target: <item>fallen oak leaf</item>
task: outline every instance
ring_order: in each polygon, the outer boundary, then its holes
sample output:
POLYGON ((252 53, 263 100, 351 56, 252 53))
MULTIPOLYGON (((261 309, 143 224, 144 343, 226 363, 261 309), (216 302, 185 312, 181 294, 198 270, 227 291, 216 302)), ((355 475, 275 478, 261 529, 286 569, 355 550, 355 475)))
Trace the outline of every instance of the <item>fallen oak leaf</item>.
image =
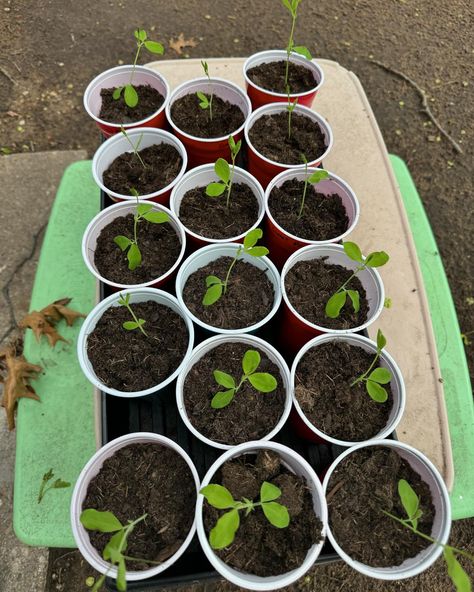
POLYGON ((86 315, 66 307, 71 302, 72 298, 64 298, 54 302, 41 310, 45 317, 52 320, 54 322, 60 321, 62 317, 65 319, 68 326, 72 326, 74 322, 77 318, 85 318, 86 315))
POLYGON ((194 38, 186 39, 184 37, 184 33, 180 33, 177 39, 169 39, 169 48, 172 49, 180 56, 183 52, 183 48, 188 47, 196 47, 198 43, 194 41, 194 38))

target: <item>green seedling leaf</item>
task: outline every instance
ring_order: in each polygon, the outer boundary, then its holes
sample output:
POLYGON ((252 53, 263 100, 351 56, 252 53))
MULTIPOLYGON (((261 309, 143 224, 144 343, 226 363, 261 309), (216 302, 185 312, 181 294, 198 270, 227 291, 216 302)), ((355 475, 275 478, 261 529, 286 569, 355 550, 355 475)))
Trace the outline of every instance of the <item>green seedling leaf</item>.
POLYGON ((124 87, 117 87, 114 91, 112 95, 114 100, 118 100, 120 97, 124 87))
POLYGON ((149 222, 153 223, 158 224, 169 222, 170 218, 168 214, 165 212, 157 211, 154 211, 144 214, 143 218, 149 222))
POLYGON ((389 260, 389 255, 383 251, 378 252, 374 252, 369 254, 366 259, 365 264, 369 267, 380 267, 386 264, 389 260))
POLYGON ((138 104, 138 95, 135 89, 132 84, 127 84, 125 87, 124 92, 124 96, 125 102, 128 106, 133 108, 134 107, 138 104))
POLYGON ((138 322, 132 321, 125 321, 122 326, 123 326, 124 329, 129 330, 134 330, 140 327, 140 325, 138 322))
POLYGON ((211 407, 215 409, 220 409, 225 407, 229 405, 233 399, 235 394, 235 389, 233 388, 228 390, 219 392, 215 394, 211 402, 211 407))
POLYGON ((222 549, 230 545, 233 541, 235 537, 235 533, 238 529, 240 524, 240 519, 238 510, 234 509, 222 515, 210 533, 209 540, 210 544, 213 549, 222 549))
POLYGON ((226 185, 222 183, 216 182, 212 182, 206 186, 206 195, 210 196, 211 197, 217 197, 223 194, 226 189, 226 185))
POLYGON ((333 318, 337 318, 340 312, 346 301, 346 294, 348 294, 344 291, 342 292, 338 292, 331 296, 327 302, 325 308, 325 313, 327 317, 333 318))
POLYGON ((262 504, 262 509, 268 521, 274 526, 278 528, 285 528, 289 525, 290 521, 289 513, 286 507, 274 501, 262 504))
POLYGON ((255 257, 261 257, 265 256, 269 254, 269 250, 265 247, 261 246, 254 246, 256 247, 252 247, 246 251, 250 256, 255 257))
POLYGON ((218 509, 223 509, 232 508, 236 503, 228 489, 221 485, 215 484, 210 484, 200 489, 200 492, 206 499, 209 504, 214 507, 218 509))
POLYGON ((123 529, 113 535, 105 547, 103 551, 103 557, 106 561, 110 561, 116 564, 121 559, 122 553, 127 549, 127 543, 126 538, 124 542, 125 534, 123 529), (121 552, 119 550, 122 544, 121 552))
POLYGON ((404 479, 400 479, 398 482, 398 493, 402 504, 409 520, 412 522, 413 528, 417 529, 417 520, 416 516, 419 510, 419 497, 408 482, 404 479))
POLYGON ((244 355, 242 361, 242 367, 245 375, 249 375, 253 373, 258 367, 261 361, 261 357, 259 352, 255 350, 247 350, 244 355))
POLYGON ((164 48, 162 44, 158 42, 147 40, 144 44, 146 49, 152 53, 162 55, 164 52, 164 48))
POLYGON ((247 234, 244 239, 244 246, 245 250, 249 249, 254 246, 263 235, 263 231, 259 228, 256 228, 247 233, 247 234))
POLYGON ((368 379, 379 384, 388 384, 391 380, 392 376, 390 371, 386 368, 380 367, 375 369, 369 374, 368 379))
POLYGON ((214 304, 222 295, 223 291, 223 287, 222 283, 216 284, 210 286, 207 290, 204 296, 202 303, 207 306, 214 304))
POLYGON ((448 574, 456 588, 456 592, 472 592, 471 583, 469 577, 457 559, 452 548, 446 546, 443 551, 443 555, 446 563, 447 564, 448 574))
POLYGON ((133 271, 141 264, 142 258, 140 250, 136 243, 132 243, 127 253, 127 258, 129 263, 128 268, 133 271))
POLYGON ((121 592, 126 592, 127 588, 126 579, 126 570, 125 561, 123 557, 121 557, 118 563, 117 570, 117 589, 121 592))
POLYGON ((147 34, 145 30, 141 29, 137 29, 134 31, 134 35, 137 40, 143 42, 147 39, 147 34))
POLYGON ((282 4, 291 14, 293 10, 291 5, 289 1, 290 0, 281 0, 282 2, 282 4))
POLYGON ((52 468, 48 470, 48 472, 43 475, 43 481, 46 482, 50 480, 54 477, 54 473, 52 468))
POLYGON ((348 294, 351 300, 353 307, 353 308, 356 313, 359 312, 360 308, 360 299, 359 292, 355 290, 347 290, 347 294, 348 294))
POLYGON ((343 247, 346 254, 349 258, 360 263, 363 263, 363 258, 362 253, 360 249, 356 243, 347 241, 348 242, 343 242, 343 247))
POLYGON ((208 65, 206 61, 201 60, 201 65, 203 69, 206 76, 209 76, 208 65))
POLYGON ((388 397, 387 392, 384 387, 380 386, 379 384, 368 379, 366 382, 366 388, 368 393, 373 400, 378 403, 383 403, 387 401, 388 397))
POLYGON ((103 585, 105 581, 106 577, 106 575, 102 575, 97 581, 91 590, 91 592, 99 592, 103 585))
POLYGON ((214 165, 214 170, 217 176, 225 183, 229 182, 230 176, 230 168, 228 162, 222 158, 218 158, 214 165))
POLYGON ((206 277, 206 284, 208 287, 213 285, 221 283, 221 280, 216 276, 212 275, 206 277))
POLYGON ((115 516, 112 512, 106 511, 104 512, 93 509, 86 509, 81 514, 80 521, 85 528, 89 530, 97 530, 101 532, 114 532, 122 529, 123 527, 119 520, 115 516))
POLYGON ((121 305, 126 306, 129 304, 130 298, 130 294, 128 293, 124 295, 122 294, 120 294, 120 299, 119 297, 118 304, 121 305))
POLYGON ((327 171, 322 169, 312 173, 308 178, 308 182, 312 184, 316 184, 323 180, 328 179, 329 175, 327 171))
POLYGON ((203 109, 207 109, 209 106, 209 101, 206 95, 200 91, 196 92, 197 96, 200 100, 199 106, 203 109))
POLYGON ((136 209, 139 216, 139 217, 143 217, 146 214, 152 210, 153 206, 152 204, 138 204, 136 209))
POLYGON ((304 46, 293 46, 292 51, 293 51, 303 56, 309 60, 312 60, 312 56, 308 48, 304 46))
POLYGON ((64 481, 60 479, 58 479, 53 483, 52 488, 57 489, 66 488, 70 487, 71 483, 69 482, 64 481))
POLYGON ((217 383, 218 384, 225 387, 226 388, 233 389, 236 387, 234 379, 232 376, 226 373, 219 370, 214 370, 213 374, 215 379, 217 383))
POLYGON ((114 237, 114 241, 119 247, 122 251, 124 251, 131 245, 132 241, 128 238, 122 235, 117 235, 119 236, 114 237))
POLYGON ((385 337, 380 329, 377 332, 377 348, 381 351, 385 346, 387 342, 385 337))
POLYGON ((266 481, 264 481, 261 486, 260 491, 260 502, 268 502, 273 501, 277 499, 281 496, 281 490, 276 486, 266 481))
POLYGON ((260 392, 266 393, 271 392, 275 390, 277 386, 277 382, 275 378, 271 374, 267 373, 254 373, 247 378, 254 388, 260 392))

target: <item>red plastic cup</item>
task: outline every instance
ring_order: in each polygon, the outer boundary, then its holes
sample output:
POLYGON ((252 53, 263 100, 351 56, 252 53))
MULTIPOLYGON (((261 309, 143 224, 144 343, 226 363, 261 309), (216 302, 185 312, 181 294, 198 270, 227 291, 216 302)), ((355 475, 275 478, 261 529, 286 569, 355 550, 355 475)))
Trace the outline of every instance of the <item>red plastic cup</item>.
MULTIPOLYGON (((250 100, 245 92, 237 85, 224 79, 218 78, 197 78, 186 82, 178 86, 172 93, 166 108, 166 117, 175 135, 183 142, 188 154, 189 164, 191 168, 204 164, 214 162, 220 157, 230 161, 230 149, 228 143, 229 134, 233 137, 236 142, 242 138, 245 124, 252 110, 250 100), (198 91, 208 94, 212 93, 220 98, 238 106, 244 114, 244 121, 240 127, 225 136, 210 139, 196 137, 181 130, 171 118, 171 108, 176 100, 191 93, 195 95, 198 91)), ((196 96, 196 108, 198 108, 198 100, 196 96)))
POLYGON ((333 329, 312 323, 307 320, 295 309, 288 296, 285 283, 286 277, 289 271, 297 262, 312 260, 318 258, 326 257, 329 264, 341 265, 354 272, 358 265, 357 262, 352 260, 346 255, 342 245, 334 244, 319 245, 303 247, 290 256, 284 266, 281 274, 283 309, 279 340, 283 349, 293 355, 310 340, 323 333, 338 335, 344 335, 361 332, 372 324, 379 316, 383 310, 385 295, 382 280, 376 269, 372 268, 366 268, 358 273, 358 277, 366 291, 369 309, 367 320, 361 325, 347 329, 333 329))
MULTIPOLYGON (((248 166, 249 172, 257 178, 265 189, 273 178, 280 173, 289 169, 298 170, 304 170, 304 164, 286 164, 273 161, 269 159, 257 151, 252 144, 249 137, 249 132, 257 120, 264 115, 271 115, 287 111, 285 103, 272 103, 261 107, 252 113, 247 120, 244 131, 245 137, 248 147, 248 166)), ((311 109, 297 104, 293 113, 306 116, 318 124, 325 137, 326 149, 323 153, 314 160, 307 163, 308 167, 318 167, 331 150, 333 143, 333 134, 330 126, 322 116, 311 109)))
POLYGON ((83 101, 85 109, 89 115, 96 123, 103 134, 107 138, 119 132, 122 127, 127 130, 140 127, 166 128, 165 110, 170 94, 170 88, 165 78, 155 70, 142 66, 135 66, 133 85, 148 85, 155 89, 164 97, 164 101, 158 110, 146 118, 132 123, 111 123, 99 118, 102 101, 100 93, 103 88, 111 88, 123 86, 130 82, 130 77, 133 67, 132 65, 124 65, 109 69, 101 73, 89 83, 84 94, 83 101))
MULTIPOLYGON (((267 104, 278 102, 288 102, 288 94, 275 92, 265 89, 255 84, 247 75, 248 70, 265 63, 281 61, 286 61, 287 57, 286 51, 282 50, 267 50, 251 55, 245 62, 243 68, 243 72, 246 83, 246 89, 252 103, 253 110, 267 104)), ((290 55, 290 62, 304 67, 312 72, 315 82, 314 87, 308 91, 298 93, 290 94, 291 102, 298 98, 298 104, 311 107, 317 94, 324 82, 324 73, 320 66, 314 61, 310 60, 299 54, 292 52, 290 55)))
POLYGON ((359 218, 359 203, 355 194, 351 187, 337 175, 328 171, 329 178, 319 182, 317 186, 317 192, 328 196, 336 193, 341 199, 349 221, 348 228, 344 233, 326 240, 320 241, 303 239, 291 233, 278 224, 272 215, 270 198, 273 188, 282 186, 287 180, 294 179, 304 181, 306 177, 318 169, 309 168, 306 176, 305 170, 286 170, 275 177, 266 188, 265 195, 265 208, 266 216, 265 243, 270 251, 270 257, 277 267, 281 269, 289 256, 304 246, 328 244, 340 242, 354 230, 359 218))

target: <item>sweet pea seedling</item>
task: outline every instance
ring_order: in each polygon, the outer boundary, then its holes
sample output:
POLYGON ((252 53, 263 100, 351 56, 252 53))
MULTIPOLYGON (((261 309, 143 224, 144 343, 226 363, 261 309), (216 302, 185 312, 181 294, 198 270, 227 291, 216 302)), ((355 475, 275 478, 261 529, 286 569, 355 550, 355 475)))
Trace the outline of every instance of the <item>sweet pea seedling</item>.
POLYGON ((392 376, 391 372, 386 368, 380 367, 373 370, 372 369, 380 357, 382 351, 386 344, 386 339, 381 330, 379 329, 377 333, 377 347, 376 354, 371 364, 368 369, 351 383, 351 387, 360 382, 365 382, 366 389, 371 398, 376 402, 383 403, 387 401, 388 397, 387 390, 381 385, 390 383, 392 376))
POLYGON ((304 56, 309 60, 313 59, 309 50, 304 46, 294 46, 294 32, 296 23, 298 7, 302 0, 282 0, 283 6, 287 9, 291 16, 292 22, 288 43, 286 48, 287 56, 285 74, 285 87, 288 87, 288 75, 290 59, 290 55, 292 51, 304 56))
MULTIPOLYGON (((211 83, 211 92, 209 98, 202 92, 198 91, 196 94, 200 101, 199 106, 204 110, 209 110, 209 118, 212 122, 212 111, 213 91, 213 87, 211 83)), ((210 78, 209 74, 208 65, 206 61, 200 61, 203 68, 204 72, 208 79, 210 84, 210 78)))
POLYGON ((389 258, 388 254, 383 251, 373 252, 364 258, 358 245, 352 242, 343 242, 343 247, 345 252, 349 258, 360 263, 360 264, 349 278, 328 300, 325 307, 325 315, 331 318, 337 318, 345 304, 348 295, 352 303, 354 311, 357 313, 360 307, 360 299, 358 290, 345 289, 346 287, 357 274, 368 267, 374 268, 383 266, 388 262, 389 258))
POLYGON ((304 188, 297 219, 298 221, 303 215, 303 213, 308 184, 316 184, 325 179, 329 178, 328 172, 323 169, 318 170, 314 172, 310 175, 308 175, 308 162, 304 154, 302 153, 301 158, 305 166, 305 177, 304 188))
POLYGON ((118 100, 121 96, 123 91, 126 105, 132 108, 136 107, 139 101, 139 97, 133 84, 134 75, 137 62, 141 50, 144 46, 150 53, 162 55, 164 52, 164 48, 162 44, 148 39, 146 31, 142 29, 135 29, 134 34, 136 40, 137 48, 134 61, 132 66, 132 70, 128 84, 124 86, 116 88, 113 93, 113 99, 118 100))
POLYGON ((259 228, 249 231, 245 237, 243 245, 238 246, 236 254, 229 267, 224 282, 216 276, 212 275, 206 277, 206 283, 207 289, 202 302, 206 306, 214 304, 221 296, 226 294, 230 275, 233 268, 242 253, 245 253, 253 257, 262 257, 268 254, 269 250, 265 247, 261 246, 255 246, 257 242, 263 235, 263 231, 259 228))
POLYGON ((280 497, 282 492, 278 487, 264 480, 260 489, 260 499, 257 503, 245 498, 240 501, 235 501, 228 489, 221 485, 210 484, 202 488, 200 492, 210 505, 218 509, 229 509, 227 513, 222 514, 210 532, 209 539, 210 544, 213 549, 222 549, 229 546, 234 541, 235 535, 240 525, 240 518, 239 511, 244 510, 246 516, 260 506, 267 520, 274 526, 278 528, 286 528, 290 522, 290 516, 286 506, 274 501, 280 497))
POLYGON ((54 475, 52 467, 48 472, 43 475, 42 481, 39 492, 38 497, 38 505, 42 501, 46 492, 52 489, 58 489, 70 487, 71 484, 58 478, 52 483, 48 483, 53 479, 54 475))
POLYGON ((298 101, 298 97, 292 102, 290 98, 290 90, 288 84, 286 88, 287 89, 287 93, 288 103, 286 108, 288 112, 288 139, 292 138, 291 137, 291 122, 292 114, 296 107, 298 101))
MULTIPOLYGON (((98 531, 104 533, 114 533, 109 540, 102 553, 103 559, 110 562, 113 565, 117 566, 117 589, 122 592, 127 590, 126 575, 126 560, 131 561, 149 564, 159 565, 159 562, 150 561, 125 555, 127 547, 127 540, 137 524, 146 519, 147 515, 146 513, 133 521, 128 520, 126 525, 122 525, 113 513, 109 511, 98 511, 94 509, 85 509, 80 516, 80 521, 87 530, 98 531)), ((107 576, 111 569, 110 567, 106 574, 102 575, 97 581, 93 587, 91 592, 98 592, 104 583, 107 576)))
POLYGON ((144 169, 145 167, 146 169, 146 165, 139 153, 138 150, 143 138, 143 133, 140 135, 136 143, 137 144, 134 144, 124 128, 123 129, 123 125, 120 130, 121 132, 127 140, 132 148, 134 155, 140 162, 144 169))
POLYGON ((215 174, 222 180, 219 182, 213 182, 207 185, 206 190, 206 194, 210 197, 217 197, 223 194, 227 188, 226 205, 229 209, 230 202, 230 198, 233 180, 235 168, 235 161, 241 147, 241 139, 236 144, 233 137, 229 136, 228 142, 230 147, 232 164, 230 168, 228 161, 220 157, 215 163, 214 166, 215 174))
POLYGON ((132 321, 126 321, 122 324, 123 328, 129 331, 134 330, 138 328, 146 337, 148 336, 143 327, 146 321, 143 319, 138 319, 130 305, 130 295, 128 292, 124 297, 121 293, 119 299, 118 304, 127 308, 134 320, 132 321))
POLYGON ((274 391, 277 386, 277 381, 271 374, 267 373, 256 372, 261 361, 261 357, 259 352, 255 350, 247 350, 244 355, 242 361, 242 365, 243 373, 238 384, 231 375, 219 370, 214 370, 213 374, 217 384, 226 388, 228 390, 216 392, 211 402, 211 407, 217 409, 223 408, 230 404, 235 395, 247 380, 258 392, 267 393, 274 391))
POLYGON ((447 566, 448 574, 456 588, 457 592, 472 592, 471 583, 468 575, 459 562, 456 556, 459 555, 464 556, 474 563, 474 556, 467 552, 445 544, 423 533, 418 530, 418 521, 422 515, 422 511, 420 508, 420 498, 409 483, 404 478, 398 481, 398 494, 403 507, 406 513, 406 518, 401 518, 382 509, 383 513, 404 526, 420 537, 434 544, 443 548, 443 555, 447 566))

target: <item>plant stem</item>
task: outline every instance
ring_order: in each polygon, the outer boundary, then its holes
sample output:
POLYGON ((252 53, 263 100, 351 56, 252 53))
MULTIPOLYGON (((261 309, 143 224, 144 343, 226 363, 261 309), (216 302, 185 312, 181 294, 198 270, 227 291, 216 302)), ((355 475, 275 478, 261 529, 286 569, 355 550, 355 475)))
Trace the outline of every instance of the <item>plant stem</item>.
POLYGON ((299 211, 297 218, 297 220, 298 220, 302 217, 306 194, 307 192, 308 181, 307 168, 307 161, 305 158, 305 182, 303 194, 299 211))
POLYGON ((126 540, 128 536, 133 530, 136 525, 147 517, 146 513, 134 521, 129 523, 125 528, 123 532, 124 532, 124 534, 121 540, 118 550, 119 553, 121 553, 123 549, 126 542, 126 540))
POLYGON ((337 289, 335 293, 337 293, 344 289, 347 284, 361 271, 366 267, 364 263, 363 265, 357 268, 354 273, 350 276, 348 280, 347 280, 337 289))
POLYGON ((381 354, 381 352, 377 347, 377 352, 375 357, 368 369, 368 370, 351 383, 350 386, 351 387, 360 382, 364 380, 366 376, 370 373, 375 364, 379 358, 381 354))
POLYGON ((229 209, 230 201, 231 190, 232 186, 235 168, 235 160, 236 156, 232 152, 231 155, 232 161, 232 165, 231 172, 229 182, 227 188, 227 194, 226 205, 227 209, 229 209))
POLYGON ((287 48, 287 58, 285 72, 285 86, 288 86, 288 83, 289 67, 291 50, 293 46, 293 39, 294 31, 296 20, 296 10, 295 13, 292 13, 292 23, 289 40, 287 48))
POLYGON ((141 332, 147 337, 148 337, 147 333, 145 331, 142 327, 142 326, 139 322, 139 321, 134 312, 129 304, 126 304, 126 306, 133 318, 141 332))
POLYGON ((143 134, 140 136, 138 141, 136 145, 134 145, 127 133, 122 127, 121 131, 123 135, 124 135, 131 146, 133 150, 134 154, 139 160, 143 167, 144 168, 146 168, 146 165, 141 157, 138 152, 138 146, 140 145, 143 134))
POLYGON ((230 274, 236 262, 242 251, 242 247, 239 247, 234 258, 234 259, 228 269, 224 283, 224 294, 226 294, 227 288, 228 283, 230 274))
POLYGON ((144 44, 142 41, 138 41, 137 50, 135 56, 135 58, 132 65, 132 70, 129 83, 131 86, 135 72, 135 70, 137 62, 141 49, 144 44))

